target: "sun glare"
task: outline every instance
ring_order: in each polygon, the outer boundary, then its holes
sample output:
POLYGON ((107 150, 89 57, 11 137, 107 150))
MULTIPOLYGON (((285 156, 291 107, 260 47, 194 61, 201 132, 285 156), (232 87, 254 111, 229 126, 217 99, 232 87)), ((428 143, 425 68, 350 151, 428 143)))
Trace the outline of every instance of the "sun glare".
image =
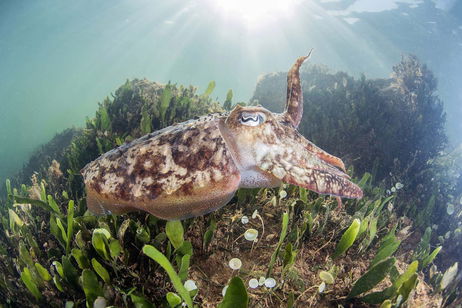
POLYGON ((282 19, 290 17, 293 13, 296 0, 216 0, 212 2, 219 11, 228 18, 239 21, 249 28, 255 28, 279 21, 282 19))

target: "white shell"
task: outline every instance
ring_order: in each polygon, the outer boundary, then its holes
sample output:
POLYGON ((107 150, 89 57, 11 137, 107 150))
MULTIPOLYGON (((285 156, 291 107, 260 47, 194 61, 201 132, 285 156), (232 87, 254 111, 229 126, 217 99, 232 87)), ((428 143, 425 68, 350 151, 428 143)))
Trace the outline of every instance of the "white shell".
POLYGON ((191 280, 186 280, 188 281, 185 281, 184 285, 185 289, 189 292, 190 291, 196 290, 197 289, 197 285, 196 285, 195 281, 191 280))
POLYGON ((234 270, 238 270, 240 269, 242 265, 242 261, 238 258, 232 258, 229 262, 229 267, 234 270))
POLYGON ((226 293, 228 286, 227 284, 224 288, 223 286, 222 292, 222 296, 224 297, 226 293))
POLYGON ((264 283, 267 288, 272 288, 276 286, 276 282, 274 278, 268 278, 264 281, 266 282, 264 283))
POLYGON ((258 230, 254 229, 247 229, 244 234, 245 239, 249 241, 256 241, 258 236, 258 230))
POLYGON ((324 292, 326 287, 326 283, 324 281, 319 285, 318 290, 319 293, 323 293, 324 292))
POLYGON ((259 285, 259 283, 257 279, 253 278, 249 280, 249 284, 248 282, 250 288, 254 288, 253 289, 258 287, 259 285))

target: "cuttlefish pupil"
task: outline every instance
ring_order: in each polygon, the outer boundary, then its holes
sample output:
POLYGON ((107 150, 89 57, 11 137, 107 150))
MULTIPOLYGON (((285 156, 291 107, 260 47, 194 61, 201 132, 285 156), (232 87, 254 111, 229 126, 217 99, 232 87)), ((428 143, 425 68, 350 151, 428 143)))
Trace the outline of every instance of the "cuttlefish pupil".
POLYGON ((157 217, 169 220, 182 219, 202 215, 215 210, 228 203, 239 188, 264 187, 275 187, 285 183, 297 185, 319 193, 348 198, 361 198, 363 194, 360 188, 349 180, 342 160, 324 151, 303 137, 297 130, 303 114, 303 103, 299 71, 301 65, 310 55, 298 58, 288 73, 287 82, 287 98, 285 111, 279 115, 259 106, 236 106, 230 113, 210 115, 171 126, 144 136, 110 151, 85 166, 82 170, 87 196, 87 205, 90 211, 96 214, 121 214, 135 210, 146 211, 157 217))
POLYGON ((252 126, 257 126, 263 123, 264 121, 264 116, 261 114, 255 114, 243 112, 241 116, 240 122, 245 125, 252 126))

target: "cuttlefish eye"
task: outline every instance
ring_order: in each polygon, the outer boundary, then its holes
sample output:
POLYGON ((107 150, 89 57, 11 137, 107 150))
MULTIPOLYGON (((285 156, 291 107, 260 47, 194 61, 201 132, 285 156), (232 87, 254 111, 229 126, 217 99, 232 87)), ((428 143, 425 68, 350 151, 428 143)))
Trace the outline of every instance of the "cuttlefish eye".
POLYGON ((243 112, 240 117, 240 119, 239 119, 241 124, 249 126, 257 126, 261 124, 265 121, 265 115, 261 113, 249 112, 243 112))

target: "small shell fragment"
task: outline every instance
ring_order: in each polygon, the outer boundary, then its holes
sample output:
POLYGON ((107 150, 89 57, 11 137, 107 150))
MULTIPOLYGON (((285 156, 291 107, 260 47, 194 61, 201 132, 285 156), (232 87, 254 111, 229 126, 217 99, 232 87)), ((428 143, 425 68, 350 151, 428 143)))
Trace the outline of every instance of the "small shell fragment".
POLYGON ((323 293, 324 292, 326 287, 326 283, 324 281, 319 285, 318 290, 319 293, 323 293))
POLYGON ((242 261, 238 258, 232 258, 229 262, 229 267, 234 270, 238 270, 240 269, 242 265, 242 261))
POLYGON ((276 282, 274 278, 267 278, 264 283, 267 288, 272 288, 276 286, 276 282))
POLYGON ((189 292, 190 291, 196 290, 197 289, 197 285, 196 285, 195 281, 191 280, 186 280, 188 281, 185 281, 184 285, 185 289, 189 292))
POLYGON ((260 286, 264 285, 266 278, 262 276, 259 278, 258 284, 259 282, 259 286, 260 286))
POLYGON ((222 296, 224 297, 226 293, 228 286, 227 284, 224 288, 223 286, 222 292, 222 296))
POLYGON ((247 229, 244 234, 245 239, 249 241, 256 241, 258 236, 258 230, 254 229, 250 228, 252 229, 247 229))
POLYGON ((257 279, 253 278, 251 280, 250 278, 248 285, 249 283, 249 287, 253 289, 258 287, 259 285, 259 283, 257 279))
POLYGON ((105 308, 107 306, 106 299, 104 297, 98 296, 94 302, 93 305, 94 308, 105 308))

